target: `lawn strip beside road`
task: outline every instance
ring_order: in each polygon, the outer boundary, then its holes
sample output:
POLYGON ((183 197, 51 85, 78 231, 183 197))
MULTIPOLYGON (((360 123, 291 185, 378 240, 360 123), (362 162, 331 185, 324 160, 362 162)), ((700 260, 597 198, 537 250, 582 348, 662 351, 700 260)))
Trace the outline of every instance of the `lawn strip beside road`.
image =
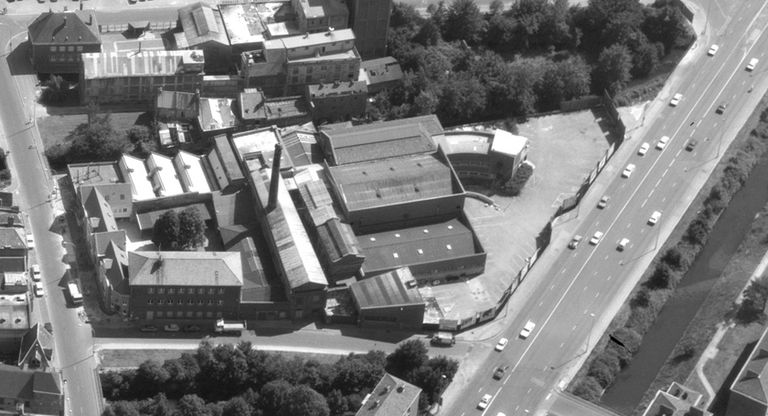
MULTIPOLYGON (((691 221, 697 217, 699 211, 703 209, 704 201, 708 196, 712 187, 720 182, 723 175, 723 168, 728 165, 728 161, 731 157, 736 156, 740 153, 741 149, 750 137, 750 132, 759 124, 762 111, 768 107, 768 99, 764 98, 756 108, 739 132, 722 158, 702 188, 659 251, 656 258, 649 266, 636 286, 608 327, 587 360, 572 381, 569 387, 570 392, 585 377, 591 363, 594 359, 602 353, 609 341, 609 334, 624 326, 631 313, 630 304, 635 295, 653 275, 656 265, 668 249, 676 246, 686 232, 691 221)), ((673 289, 666 289, 669 293, 663 294, 669 299, 674 293, 673 289)), ((698 350, 691 361, 695 361, 702 351, 698 350)), ((657 296, 659 290, 650 292, 657 296)), ((716 330, 712 323, 712 334, 716 330)), ((731 302, 735 299, 731 297, 731 302)))

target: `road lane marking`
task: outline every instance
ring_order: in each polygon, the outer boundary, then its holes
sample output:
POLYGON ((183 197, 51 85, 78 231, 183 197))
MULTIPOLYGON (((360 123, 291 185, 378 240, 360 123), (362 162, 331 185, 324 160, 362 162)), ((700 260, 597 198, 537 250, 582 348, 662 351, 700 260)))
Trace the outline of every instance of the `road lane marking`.
POLYGON ((482 412, 481 416, 484 416, 490 409, 493 402, 498 395, 502 388, 501 386, 497 389, 496 393, 494 393, 485 410, 482 412))
POLYGON ((553 290, 555 286, 554 284, 550 286, 550 290, 553 290))
POLYGON ((566 271, 565 267, 563 270, 562 268, 561 274, 564 274, 566 271))
POLYGON ((628 223, 626 228, 628 228, 626 229, 630 228, 631 224, 632 223, 628 223))
POLYGON ((671 168, 675 162, 675 160, 673 159, 668 166, 668 168, 671 168))
POLYGON ((511 377, 511 374, 507 376, 503 383, 504 385, 508 382, 511 377))
POLYGON ((607 280, 611 280, 612 276, 609 276, 605 279, 607 280))
POLYGON ((661 176, 662 178, 668 173, 669 169, 668 167, 662 174, 661 176))
POLYGON ((564 342, 560 344, 560 349, 562 349, 564 347, 565 343, 566 342, 564 342))
POLYGON ((641 205, 641 207, 645 207, 646 203, 648 202, 648 198, 646 198, 641 205))
POLYGON ((541 302, 540 302, 538 306, 542 306, 543 305, 543 301, 541 302))
POLYGON ((549 393, 545 398, 545 400, 549 400, 552 395, 552 393, 549 393))
POLYGON ((675 159, 676 158, 679 156, 683 149, 681 147, 675 155, 675 159))
POLYGON ((597 298, 599 296, 599 292, 596 292, 595 294, 595 298, 597 298))
POLYGON ((662 178, 659 178, 654 186, 654 190, 656 189, 661 182, 662 180, 662 178))

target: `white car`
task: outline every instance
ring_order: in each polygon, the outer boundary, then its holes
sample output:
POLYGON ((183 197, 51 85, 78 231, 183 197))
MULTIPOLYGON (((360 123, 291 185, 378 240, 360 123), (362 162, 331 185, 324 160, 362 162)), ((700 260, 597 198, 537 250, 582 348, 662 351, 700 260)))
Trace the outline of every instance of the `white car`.
POLYGON ((626 238, 622 238, 619 242, 617 246, 617 250, 619 251, 623 251, 626 247, 628 244, 630 240, 626 238))
POLYGON ((37 282, 41 281, 41 275, 40 268, 38 264, 33 264, 30 268, 30 274, 33 281, 37 282))
POLYGON ((26 241, 27 249, 33 249, 35 248, 35 244, 34 237, 32 234, 27 234, 26 237, 26 241))
POLYGON ((503 351, 506 346, 508 343, 508 339, 506 338, 501 338, 496 345, 495 348, 496 351, 503 351))
POLYGON ((673 97, 670 102, 670 106, 672 106, 674 107, 678 105, 681 100, 682 100, 683 96, 681 93, 676 93, 673 97))
POLYGON ((527 338, 532 332, 535 329, 536 325, 535 323, 529 320, 519 334, 522 339, 527 339, 527 338))
POLYGON ((747 65, 746 68, 747 71, 753 71, 758 63, 759 61, 760 60, 756 58, 752 58, 747 65))
POLYGON ((604 233, 600 231, 596 231, 593 236, 590 240, 589 243, 592 245, 597 245, 601 240, 604 234, 604 233))
POLYGON ((43 286, 41 282, 35 282, 34 285, 34 292, 36 297, 42 297, 44 293, 44 291, 43 286))
POLYGON ((638 150, 638 155, 643 156, 646 154, 650 146, 649 145, 647 142, 643 142, 645 143, 642 143, 638 150))
POLYGON ((629 178, 633 172, 635 168, 635 165, 633 164, 628 164, 622 173, 622 177, 627 178, 629 178))
POLYGON ((662 214, 658 211, 654 211, 648 221, 648 224, 653 225, 655 225, 658 221, 660 218, 662 214))
POLYGON ((610 199, 610 196, 606 195, 604 195, 600 200, 597 205, 598 208, 604 209, 607 205, 610 199))
POLYGON ((663 150, 670 139, 669 136, 662 136, 659 140, 656 145, 656 149, 661 150, 663 150))
POLYGON ((707 53, 708 56, 714 56, 717 52, 719 50, 719 46, 716 44, 712 44, 707 53))
POLYGON ((483 395, 480 401, 477 406, 478 408, 483 410, 487 408, 492 398, 493 397, 489 394, 484 394, 486 395, 483 395))

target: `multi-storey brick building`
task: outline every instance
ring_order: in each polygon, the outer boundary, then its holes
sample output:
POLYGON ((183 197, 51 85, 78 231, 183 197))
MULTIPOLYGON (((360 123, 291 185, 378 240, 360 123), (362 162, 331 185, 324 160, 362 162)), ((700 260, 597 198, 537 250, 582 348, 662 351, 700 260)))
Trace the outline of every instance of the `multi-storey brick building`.
POLYGON ((99 52, 101 51, 101 44, 95 12, 91 10, 85 11, 78 10, 69 12, 55 13, 50 11, 42 14, 31 23, 28 28, 28 38, 31 45, 32 61, 35 71, 42 73, 78 73, 81 68, 81 54, 99 52))

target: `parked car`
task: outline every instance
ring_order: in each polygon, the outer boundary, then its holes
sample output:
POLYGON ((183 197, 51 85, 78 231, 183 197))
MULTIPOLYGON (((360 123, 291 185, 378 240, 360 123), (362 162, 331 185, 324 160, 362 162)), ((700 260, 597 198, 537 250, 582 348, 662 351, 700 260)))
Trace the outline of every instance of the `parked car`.
POLYGON ((717 52, 719 50, 719 46, 716 44, 712 44, 714 45, 711 45, 707 53, 708 56, 714 56, 717 52))
POLYGON ((34 282, 34 292, 36 297, 41 297, 44 295, 44 291, 42 283, 42 282, 37 281, 39 282, 34 282))
POLYGON ((506 370, 505 367, 502 367, 500 366, 496 368, 493 373, 493 378, 499 380, 504 376, 506 370))
POLYGON ((716 113, 719 114, 723 114, 727 108, 728 103, 722 102, 718 107, 716 110, 716 113))
POLYGON ((648 224, 651 225, 655 225, 658 221, 660 218, 662 214, 658 211, 654 211, 648 221, 648 224))
POLYGON ((27 233, 26 238, 27 249, 34 249, 35 247, 35 242, 34 237, 32 234, 28 234, 27 233))
POLYGON ((519 335, 522 339, 527 339, 535 328, 536 324, 532 321, 529 320, 521 331, 519 335))
POLYGON ((196 325, 186 325, 183 329, 184 332, 198 332, 200 331, 200 327, 196 325))
POLYGON ((477 406, 479 409, 483 410, 487 408, 490 403, 492 397, 490 394, 487 394, 483 395, 480 401, 477 406))
POLYGON ((578 235, 575 235, 569 243, 568 246, 571 249, 575 249, 583 238, 582 236, 577 234, 578 235))
POLYGON ((695 139, 690 139, 686 145, 686 150, 689 151, 693 151, 698 143, 699 142, 695 139))
POLYGON ((506 346, 508 343, 508 339, 506 338, 501 338, 496 345, 495 348, 496 351, 503 351, 506 346))
POLYGON ((670 139, 669 136, 662 136, 659 140, 656 145, 656 148, 659 150, 663 150, 670 139))
POLYGON ((33 264, 30 268, 30 275, 33 281, 37 282, 41 281, 41 275, 40 268, 38 264, 33 264))
POLYGON ((158 330, 159 329, 155 326, 151 325, 145 325, 140 328, 141 333, 142 332, 157 332, 158 330))
POLYGON ((647 152, 650 146, 649 145, 647 142, 643 142, 645 143, 642 143, 638 150, 638 154, 641 156, 644 156, 647 152))
POLYGON ((169 332, 176 332, 180 331, 180 329, 179 325, 175 324, 168 324, 163 327, 164 331, 169 332))
POLYGON ((624 250, 630 241, 628 238, 623 238, 618 242, 617 249, 619 251, 624 251, 624 250))
POLYGON ((622 173, 621 177, 622 176, 624 178, 629 178, 633 172, 636 166, 635 165, 630 163, 631 164, 628 164, 622 173))
POLYGON ((760 60, 757 58, 752 58, 747 65, 746 68, 747 71, 753 71, 760 60))
POLYGON ((453 333, 447 332, 436 332, 432 337, 430 341, 431 345, 442 346, 450 346, 455 344, 455 337, 453 333))
POLYGON ((606 207, 610 199, 610 196, 604 195, 600 200, 597 205, 597 207, 602 209, 606 207))
POLYGON ((50 322, 46 322, 44 325, 44 327, 48 332, 52 334, 53 332, 52 324, 50 322))
POLYGON ((670 106, 672 106, 674 107, 678 105, 681 100, 682 100, 683 96, 681 93, 676 93, 673 97, 670 102, 670 106))
POLYGON ((604 233, 600 231, 596 231, 593 236, 590 240, 589 243, 592 245, 597 245, 603 237, 604 233))

